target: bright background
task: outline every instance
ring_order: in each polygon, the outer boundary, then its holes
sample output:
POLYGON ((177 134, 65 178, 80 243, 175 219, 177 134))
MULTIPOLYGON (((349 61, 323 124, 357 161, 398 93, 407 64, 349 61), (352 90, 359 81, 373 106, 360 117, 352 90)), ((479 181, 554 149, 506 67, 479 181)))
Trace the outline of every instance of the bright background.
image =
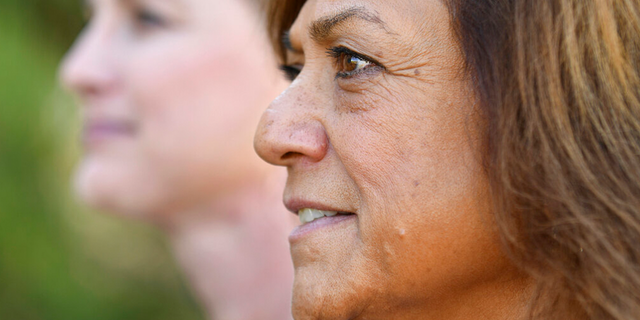
POLYGON ((59 62, 83 26, 83 15, 80 0, 0 0, 0 320, 112 320, 163 319, 180 320, 203 319, 202 313, 190 293, 169 252, 167 242, 157 230, 143 224, 119 219, 106 214, 91 212, 76 202, 71 191, 70 176, 79 153, 79 123, 73 99, 58 86, 56 73, 59 62))

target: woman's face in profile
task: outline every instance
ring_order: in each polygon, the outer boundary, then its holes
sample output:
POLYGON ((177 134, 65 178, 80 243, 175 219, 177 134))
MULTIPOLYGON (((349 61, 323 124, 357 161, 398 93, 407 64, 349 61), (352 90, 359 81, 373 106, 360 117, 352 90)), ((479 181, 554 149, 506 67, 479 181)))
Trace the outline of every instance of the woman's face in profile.
POLYGON ((357 1, 309 0, 303 7, 288 35, 287 68, 301 70, 291 85, 264 114, 255 139, 257 152, 268 162, 288 167, 289 176, 284 196, 285 204, 305 222, 289 236, 295 272, 293 311, 296 319, 455 319, 454 315, 472 315, 483 310, 475 309, 474 302, 513 299, 499 293, 487 295, 488 290, 508 284, 519 277, 502 253, 492 217, 488 181, 482 167, 485 125, 480 111, 475 106, 470 82, 462 70, 463 59, 452 34, 449 12, 441 1, 357 1))
POLYGON ((271 99, 280 92, 283 83, 264 39, 257 12, 246 1, 230 0, 89 0, 90 22, 67 57, 62 70, 63 82, 79 96, 84 118, 83 140, 85 155, 77 171, 76 186, 82 198, 95 206, 116 211, 141 213, 177 210, 184 205, 232 188, 237 183, 263 170, 252 149, 253 131, 261 113, 271 99))

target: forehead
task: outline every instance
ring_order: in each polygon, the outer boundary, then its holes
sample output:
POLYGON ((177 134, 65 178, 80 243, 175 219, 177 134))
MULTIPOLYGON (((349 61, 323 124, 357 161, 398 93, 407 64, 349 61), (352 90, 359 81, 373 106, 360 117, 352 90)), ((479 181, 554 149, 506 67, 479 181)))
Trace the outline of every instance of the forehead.
POLYGON ((385 31, 398 35, 414 35, 420 31, 428 31, 437 28, 449 28, 449 18, 448 11, 442 0, 370 0, 366 1, 358 0, 310 0, 305 3, 290 31, 292 38, 303 37, 310 34, 314 22, 331 19, 347 12, 356 10, 373 19, 348 19, 342 23, 348 27, 362 28, 376 20, 382 22, 385 31))

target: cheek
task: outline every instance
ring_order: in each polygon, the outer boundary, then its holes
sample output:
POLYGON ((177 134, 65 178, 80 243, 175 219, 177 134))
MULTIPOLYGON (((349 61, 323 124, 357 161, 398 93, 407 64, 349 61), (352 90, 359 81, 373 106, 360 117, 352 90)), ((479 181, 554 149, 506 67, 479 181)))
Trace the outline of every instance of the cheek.
MULTIPOLYGON (((170 121, 172 117, 184 118, 186 114, 192 114, 192 120, 196 120, 205 115, 212 115, 216 107, 209 104, 214 101, 226 98, 219 94, 230 74, 228 59, 226 52, 214 44, 203 43, 195 44, 194 39, 190 41, 175 42, 166 41, 169 46, 159 43, 155 49, 150 45, 136 53, 126 69, 130 71, 127 76, 130 95, 141 116, 160 119, 164 121, 170 121), (208 112, 208 114, 197 114, 203 112, 208 112)), ((232 78, 231 82, 237 80, 232 78)))
MULTIPOLYGON (((355 95, 348 99, 343 99, 339 105, 341 110, 346 110, 333 119, 332 128, 350 128, 345 132, 330 132, 336 150, 343 151, 339 155, 363 193, 368 193, 377 198, 389 198, 391 192, 416 197, 419 189, 423 192, 431 190, 430 198, 437 196, 438 192, 445 191, 447 187, 464 186, 466 177, 478 170, 481 162, 481 148, 479 136, 483 129, 478 115, 474 113, 468 99, 449 97, 437 91, 429 92, 423 89, 412 90, 398 97, 377 95, 371 92, 364 95, 355 95), (389 188, 400 186, 402 190, 394 191, 389 188), (414 92, 426 92, 421 95, 414 92)), ((388 88, 385 93, 399 91, 399 88, 388 88)))
MULTIPOLYGON (((210 34, 211 39, 203 41, 202 37, 163 39, 147 44, 130 57, 126 76, 128 95, 135 110, 140 127, 136 155, 155 171, 161 184, 173 187, 186 194, 204 195, 228 187, 261 169, 253 150, 253 134, 263 108, 274 89, 265 86, 266 65, 247 58, 236 45, 217 39, 214 34, 210 34), (252 68, 259 71, 252 74, 252 68)), ((254 52, 251 48, 242 48, 254 52)))
MULTIPOLYGON (((241 135, 250 127, 258 116, 257 108, 252 107, 251 96, 240 84, 246 76, 241 68, 245 59, 220 43, 214 41, 208 42, 192 41, 168 46, 154 49, 148 48, 138 53, 129 66, 130 93, 139 118, 144 140, 148 147, 169 156, 181 152, 188 154, 198 152, 198 157, 206 159, 208 154, 215 151, 220 152, 223 140, 230 141, 229 133, 241 135), (256 114, 252 119, 251 110, 255 110, 256 114)), ((248 134, 247 142, 251 140, 248 134)))
POLYGON ((392 274, 399 294, 426 290, 432 293, 456 287, 458 279, 461 287, 479 277, 487 275, 504 262, 500 257, 499 242, 493 226, 487 180, 481 166, 481 119, 473 111, 468 99, 457 99, 438 92, 432 92, 402 101, 385 98, 370 98, 376 107, 365 112, 345 113, 338 118, 350 124, 351 132, 332 142, 337 150, 346 150, 340 156, 360 190, 364 211, 371 213, 362 217, 361 235, 368 254, 388 274, 392 274), (483 273, 473 275, 467 267, 471 264, 483 273), (357 149, 344 147, 356 145, 357 149))

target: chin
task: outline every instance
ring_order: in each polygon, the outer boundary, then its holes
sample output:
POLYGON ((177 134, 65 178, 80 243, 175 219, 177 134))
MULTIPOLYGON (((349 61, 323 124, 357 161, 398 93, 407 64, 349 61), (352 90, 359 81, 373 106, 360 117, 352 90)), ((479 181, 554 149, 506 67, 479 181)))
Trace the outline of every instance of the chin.
POLYGON ((154 201, 154 186, 143 186, 135 173, 135 169, 99 161, 95 159, 85 159, 76 169, 74 184, 75 192, 79 199, 89 207, 121 216, 139 219, 152 220, 157 208, 162 206, 158 201, 154 201))
POLYGON ((314 268, 304 268, 296 270, 293 290, 292 313, 295 319, 300 320, 345 320, 357 318, 365 311, 367 301, 371 299, 371 293, 376 290, 371 286, 357 281, 358 276, 352 277, 351 273, 339 274, 330 271, 331 275, 327 275, 325 271, 320 271, 314 268))

